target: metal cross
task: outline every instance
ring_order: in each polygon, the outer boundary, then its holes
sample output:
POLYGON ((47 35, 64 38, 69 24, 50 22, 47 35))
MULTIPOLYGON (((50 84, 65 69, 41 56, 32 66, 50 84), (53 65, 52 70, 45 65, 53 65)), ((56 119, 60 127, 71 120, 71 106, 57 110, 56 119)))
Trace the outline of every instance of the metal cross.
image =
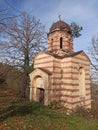
POLYGON ((61 15, 58 16, 59 20, 61 20, 61 15))

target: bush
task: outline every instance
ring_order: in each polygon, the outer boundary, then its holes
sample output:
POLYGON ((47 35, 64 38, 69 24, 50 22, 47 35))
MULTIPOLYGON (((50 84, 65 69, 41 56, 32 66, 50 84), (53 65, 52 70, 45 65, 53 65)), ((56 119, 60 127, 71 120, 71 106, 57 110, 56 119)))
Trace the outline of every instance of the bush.
POLYGON ((91 109, 86 109, 83 107, 77 107, 76 112, 78 114, 83 117, 87 119, 92 119, 90 118, 97 119, 98 119, 98 103, 96 102, 92 102, 92 104, 91 109))
POLYGON ((85 108, 81 106, 82 107, 79 106, 78 108, 77 106, 76 113, 83 117, 87 119, 90 119, 91 117, 91 110, 89 109, 85 109, 85 108))
POLYGON ((92 118, 98 119, 98 103, 96 102, 92 102, 91 113, 91 115, 94 117, 92 118))

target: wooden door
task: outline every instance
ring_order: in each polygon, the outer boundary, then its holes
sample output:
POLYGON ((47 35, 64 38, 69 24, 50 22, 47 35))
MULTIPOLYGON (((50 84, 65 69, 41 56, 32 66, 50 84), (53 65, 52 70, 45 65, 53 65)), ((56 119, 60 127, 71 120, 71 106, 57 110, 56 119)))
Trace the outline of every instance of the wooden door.
POLYGON ((40 88, 39 89, 39 101, 40 103, 44 103, 44 89, 40 88))

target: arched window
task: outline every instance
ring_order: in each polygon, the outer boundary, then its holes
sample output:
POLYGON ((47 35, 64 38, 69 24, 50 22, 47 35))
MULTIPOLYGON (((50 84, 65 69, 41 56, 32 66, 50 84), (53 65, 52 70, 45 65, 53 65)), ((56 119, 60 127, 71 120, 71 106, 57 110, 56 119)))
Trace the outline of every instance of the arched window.
POLYGON ((61 36, 60 38, 60 49, 62 49, 63 45, 63 40, 61 36))
POLYGON ((81 97, 85 97, 85 72, 84 68, 80 67, 79 70, 79 96, 81 97))

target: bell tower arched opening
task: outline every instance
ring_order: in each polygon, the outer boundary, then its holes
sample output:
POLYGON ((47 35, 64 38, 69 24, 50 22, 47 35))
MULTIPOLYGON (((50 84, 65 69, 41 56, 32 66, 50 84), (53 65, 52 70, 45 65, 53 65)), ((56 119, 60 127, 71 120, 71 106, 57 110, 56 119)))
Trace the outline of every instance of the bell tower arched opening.
POLYGON ((60 37, 60 49, 64 48, 63 47, 63 39, 64 38, 60 37))
POLYGON ((51 48, 53 51, 53 37, 51 40, 51 48))

